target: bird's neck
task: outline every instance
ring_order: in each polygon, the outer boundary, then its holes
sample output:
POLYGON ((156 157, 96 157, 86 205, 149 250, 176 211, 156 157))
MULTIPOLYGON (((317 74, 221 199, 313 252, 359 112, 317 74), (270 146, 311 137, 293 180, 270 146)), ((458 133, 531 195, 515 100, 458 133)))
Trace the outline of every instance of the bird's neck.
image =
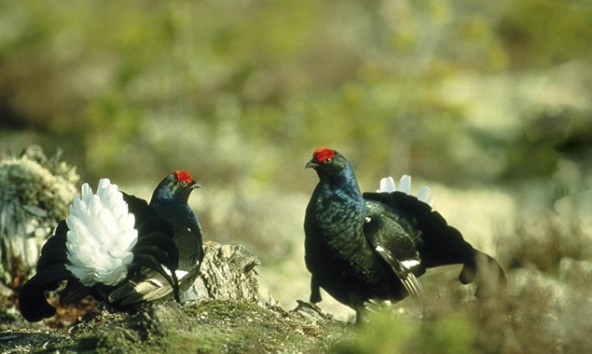
POLYGON ((319 231, 314 233, 314 238, 308 242, 318 243, 347 259, 355 254, 367 244, 363 232, 363 228, 366 215, 366 208, 362 194, 355 178, 352 174, 341 174, 330 179, 324 178, 318 184, 307 209, 305 224, 312 225, 319 231))
POLYGON ((155 209, 158 216, 170 221, 177 222, 181 222, 184 224, 189 224, 188 227, 193 225, 189 225, 198 222, 193 211, 187 203, 187 200, 177 196, 171 195, 165 196, 155 193, 149 204, 155 209))
POLYGON ((363 196, 358 184, 354 171, 349 166, 340 173, 336 175, 322 177, 319 185, 323 190, 325 194, 332 195, 337 198, 341 199, 351 205, 362 208, 364 207, 364 201, 363 196))
POLYGON ((363 196, 352 169, 347 169, 338 175, 330 176, 326 176, 320 180, 314 193, 313 202, 317 215, 336 221, 337 223, 344 222, 350 224, 359 222, 365 218, 366 208, 363 196))

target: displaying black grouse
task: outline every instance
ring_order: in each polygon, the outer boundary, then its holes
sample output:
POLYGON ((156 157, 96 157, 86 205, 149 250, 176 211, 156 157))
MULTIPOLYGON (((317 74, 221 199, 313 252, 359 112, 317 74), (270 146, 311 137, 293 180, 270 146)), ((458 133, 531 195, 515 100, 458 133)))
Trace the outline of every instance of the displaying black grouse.
POLYGON ((464 239, 458 230, 448 225, 443 217, 431 208, 427 186, 421 191, 419 199, 408 194, 410 178, 405 175, 398 192, 391 179, 383 179, 379 192, 362 194, 351 166, 344 156, 332 149, 321 147, 316 149, 306 167, 315 169, 320 179, 307 206, 304 225, 305 233, 305 260, 308 270, 312 273, 310 302, 317 303, 321 301, 320 287, 324 289, 338 301, 356 310, 358 321, 366 302, 370 300, 385 300, 398 301, 410 294, 421 297, 422 289, 418 277, 425 273, 427 268, 453 264, 464 264, 459 280, 466 285, 474 280, 481 265, 494 270, 495 277, 504 283, 505 277, 502 268, 493 258, 475 249, 464 239))
POLYGON ((152 301, 173 293, 176 300, 180 300, 180 292, 189 287, 197 275, 203 255, 201 229, 197 218, 187 203, 191 191, 200 186, 188 172, 177 170, 166 176, 155 189, 150 204, 143 200, 119 191, 108 179, 101 179, 95 195, 87 183, 83 185, 81 195, 76 197, 70 208, 69 216, 58 224, 54 234, 43 246, 35 275, 25 283, 21 290, 19 300, 20 310, 25 319, 32 322, 55 315, 55 309, 46 302, 46 291, 57 290, 64 280, 68 284, 60 293, 60 304, 66 304, 74 302, 87 295, 91 295, 116 307, 125 307, 145 301, 152 301))

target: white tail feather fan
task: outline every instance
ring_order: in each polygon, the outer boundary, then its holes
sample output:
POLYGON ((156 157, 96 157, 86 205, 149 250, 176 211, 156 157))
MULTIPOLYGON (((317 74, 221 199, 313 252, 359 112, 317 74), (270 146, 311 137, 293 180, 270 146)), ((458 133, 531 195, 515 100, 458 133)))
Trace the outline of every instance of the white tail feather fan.
POLYGON ((70 214, 66 220, 69 230, 67 234, 67 257, 70 263, 65 266, 84 286, 92 286, 98 283, 106 285, 116 285, 127 277, 128 267, 133 260, 132 250, 137 241, 138 233, 134 227, 135 221, 134 215, 129 213, 128 206, 119 190, 117 185, 111 183, 109 179, 100 179, 96 195, 86 182, 82 187, 82 192, 80 196, 76 196, 73 203, 70 207, 70 214))
POLYGON ((411 186, 411 177, 408 175, 403 175, 400 180, 399 183, 398 191, 409 195, 410 194, 411 186))
MULTIPOLYGON (((399 187, 397 188, 393 178, 389 176, 390 177, 381 178, 379 188, 376 193, 391 193, 397 191, 404 193, 409 195, 411 188, 411 177, 408 175, 403 175, 399 182, 399 187)), ((429 195, 430 188, 425 184, 420 190, 417 196, 418 200, 419 200, 429 205, 430 207, 433 206, 433 199, 431 195, 429 195)))
POLYGON ((390 193, 396 191, 396 186, 393 178, 389 176, 389 177, 382 178, 380 181, 380 186, 378 190, 376 191, 379 193, 390 193))

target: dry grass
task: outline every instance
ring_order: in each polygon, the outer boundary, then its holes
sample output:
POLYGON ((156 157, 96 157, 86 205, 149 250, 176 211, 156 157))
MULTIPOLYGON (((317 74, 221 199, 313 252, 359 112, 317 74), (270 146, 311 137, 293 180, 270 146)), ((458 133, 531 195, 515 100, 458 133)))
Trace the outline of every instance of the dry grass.
POLYGON ((502 262, 511 268, 525 268, 536 269, 549 273, 555 273, 562 259, 566 257, 580 260, 592 258, 592 237, 582 226, 582 220, 574 216, 559 214, 552 211, 542 211, 534 213, 524 212, 517 216, 515 228, 512 235, 502 236, 498 245, 498 249, 502 262))

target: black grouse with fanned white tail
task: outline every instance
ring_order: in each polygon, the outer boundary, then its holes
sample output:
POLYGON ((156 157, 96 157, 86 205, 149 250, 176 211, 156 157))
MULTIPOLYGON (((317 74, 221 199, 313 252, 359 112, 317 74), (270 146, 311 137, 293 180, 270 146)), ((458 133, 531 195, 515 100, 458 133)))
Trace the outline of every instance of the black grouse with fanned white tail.
POLYGON ((315 169, 320 180, 313 193, 305 213, 305 260, 308 270, 312 273, 310 302, 316 303, 321 301, 320 287, 339 301, 355 310, 359 321, 366 302, 372 300, 400 300, 410 294, 421 299, 422 287, 419 278, 428 268, 453 264, 464 264, 459 279, 464 284, 472 282, 480 270, 487 268, 497 284, 505 284, 504 272, 496 260, 471 246, 454 227, 448 225, 444 218, 431 208, 431 199, 428 188, 424 187, 417 198, 409 194, 410 176, 403 176, 398 191, 392 178, 382 179, 380 190, 375 193, 361 193, 352 167, 342 154, 332 149, 322 147, 315 150, 306 167, 315 169))
POLYGON ((60 303, 64 305, 77 301, 89 294, 117 308, 129 308, 143 302, 156 300, 172 293, 176 300, 180 301, 180 292, 189 287, 197 275, 203 255, 201 229, 197 218, 187 203, 191 191, 200 186, 188 172, 178 170, 172 172, 161 181, 154 192, 150 204, 143 200, 119 191, 108 179, 101 179, 95 195, 87 183, 83 185, 81 195, 75 198, 67 218, 59 223, 54 233, 43 246, 37 266, 37 273, 22 286, 19 298, 20 311, 27 321, 35 322, 54 315, 56 310, 47 301, 45 292, 55 290, 66 280, 66 286, 60 293, 60 303))

